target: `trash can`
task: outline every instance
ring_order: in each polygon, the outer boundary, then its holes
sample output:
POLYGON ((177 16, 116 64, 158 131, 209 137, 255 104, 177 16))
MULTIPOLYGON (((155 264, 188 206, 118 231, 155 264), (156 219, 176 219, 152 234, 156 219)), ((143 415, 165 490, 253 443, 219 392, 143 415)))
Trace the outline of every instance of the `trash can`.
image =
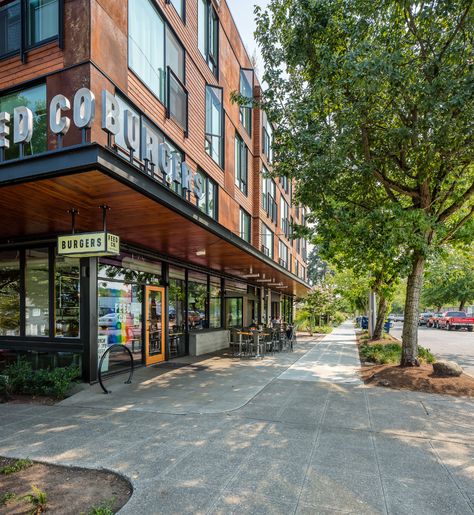
POLYGON ((384 331, 387 333, 389 333, 392 326, 393 325, 391 321, 386 321, 384 325, 384 331))

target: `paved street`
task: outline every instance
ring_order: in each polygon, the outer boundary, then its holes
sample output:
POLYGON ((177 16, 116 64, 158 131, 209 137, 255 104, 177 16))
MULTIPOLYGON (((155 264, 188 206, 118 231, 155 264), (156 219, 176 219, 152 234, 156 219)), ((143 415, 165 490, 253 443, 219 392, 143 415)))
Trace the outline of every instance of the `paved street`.
MULTIPOLYGON (((419 343, 423 346, 431 349, 434 354, 440 358, 455 361, 461 365, 467 373, 474 376, 474 333, 469 333, 466 331, 450 331, 420 327, 419 330, 419 343)), ((396 323, 391 332, 395 337, 401 340, 402 328, 402 323, 396 323)))
POLYGON ((364 386, 357 378, 358 361, 354 331, 350 324, 345 324, 319 342, 299 343, 298 353, 277 355, 260 361, 243 361, 222 357, 212 357, 194 366, 169 371, 153 378, 149 370, 138 376, 131 395, 124 385, 107 397, 92 388, 57 406, 0 405, 0 456, 25 457, 57 463, 115 470, 129 478, 135 488, 131 500, 121 511, 122 515, 171 514, 297 514, 364 513, 401 514, 472 514, 474 510, 474 401, 442 396, 364 386))

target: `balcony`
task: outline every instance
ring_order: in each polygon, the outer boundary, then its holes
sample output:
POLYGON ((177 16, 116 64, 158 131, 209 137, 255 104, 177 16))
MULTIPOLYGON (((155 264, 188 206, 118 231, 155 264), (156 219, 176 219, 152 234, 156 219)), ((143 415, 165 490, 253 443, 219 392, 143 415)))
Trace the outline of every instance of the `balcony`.
POLYGON ((173 119, 182 127, 186 137, 188 134, 188 93, 186 89, 179 79, 169 66, 167 67, 166 84, 166 101, 167 117, 173 119))

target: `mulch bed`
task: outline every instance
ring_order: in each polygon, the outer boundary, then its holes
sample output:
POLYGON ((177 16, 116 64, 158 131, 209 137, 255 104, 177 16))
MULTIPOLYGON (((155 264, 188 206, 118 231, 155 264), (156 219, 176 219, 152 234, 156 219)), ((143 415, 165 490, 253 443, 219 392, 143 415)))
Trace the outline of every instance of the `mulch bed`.
MULTIPOLYGON (((0 506, 0 513, 12 515, 32 514, 32 505, 21 499, 32 492, 32 487, 36 486, 47 495, 46 512, 65 515, 89 514, 93 507, 97 507, 107 502, 115 513, 126 504, 132 493, 132 487, 127 480, 111 472, 76 468, 37 463, 35 463, 30 467, 8 475, 0 474, 0 498, 8 492, 15 493, 15 499, 0 506)), ((17 460, 0 457, 0 467, 14 464, 17 460)))
POLYGON ((401 389, 456 396, 463 396, 474 397, 474 378, 468 375, 464 374, 458 377, 433 377, 433 367, 430 365, 423 365, 419 367, 404 368, 394 365, 374 365, 372 366, 362 366, 361 371, 361 375, 365 384, 371 384, 377 386, 383 386, 396 389, 401 389))
POLYGON ((7 397, 0 398, 0 403, 25 404, 50 405, 57 404, 58 400, 51 397, 16 394, 12 394, 7 397))

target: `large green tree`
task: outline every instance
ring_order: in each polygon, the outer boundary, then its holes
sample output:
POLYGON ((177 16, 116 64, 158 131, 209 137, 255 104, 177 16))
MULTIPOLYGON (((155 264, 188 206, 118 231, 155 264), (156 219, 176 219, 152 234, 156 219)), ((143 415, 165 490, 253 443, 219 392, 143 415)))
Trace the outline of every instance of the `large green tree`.
POLYGON ((458 304, 460 310, 464 310, 466 304, 474 301, 474 252, 472 248, 453 248, 447 250, 430 263, 426 273, 426 278, 422 296, 422 300, 425 306, 434 307, 439 311, 442 307, 454 304, 458 304))
POLYGON ((317 231, 319 217, 326 217, 320 205, 337 206, 341 211, 355 205, 366 211, 366 217, 383 216, 403 227, 394 243, 395 253, 403 252, 409 260, 403 339, 402 366, 417 364, 417 324, 420 296, 425 265, 433 249, 460 235, 467 240, 474 238, 473 93, 473 0, 441 0, 435 1, 387 0, 376 3, 366 0, 271 0, 266 10, 256 9, 257 36, 267 68, 263 78, 267 85, 264 106, 275 125, 275 173, 297 178, 299 198, 316 214, 315 227, 317 231))

